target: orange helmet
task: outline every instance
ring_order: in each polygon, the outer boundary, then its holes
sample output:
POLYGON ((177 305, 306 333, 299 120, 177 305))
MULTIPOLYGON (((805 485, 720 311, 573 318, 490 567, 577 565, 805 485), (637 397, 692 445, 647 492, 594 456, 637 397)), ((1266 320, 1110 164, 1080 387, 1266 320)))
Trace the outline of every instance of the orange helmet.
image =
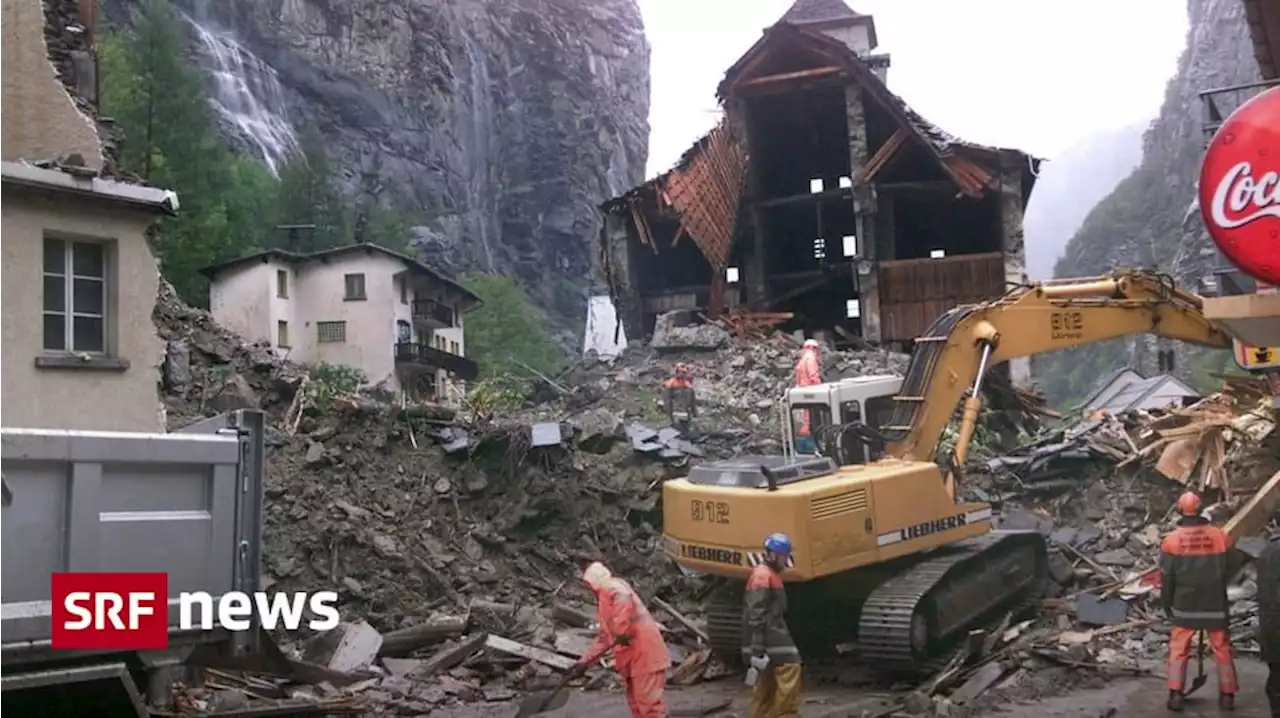
POLYGON ((1202 503, 1198 495, 1191 491, 1187 491, 1180 496, 1177 502, 1177 506, 1180 513, 1185 516, 1194 516, 1200 513, 1202 503))

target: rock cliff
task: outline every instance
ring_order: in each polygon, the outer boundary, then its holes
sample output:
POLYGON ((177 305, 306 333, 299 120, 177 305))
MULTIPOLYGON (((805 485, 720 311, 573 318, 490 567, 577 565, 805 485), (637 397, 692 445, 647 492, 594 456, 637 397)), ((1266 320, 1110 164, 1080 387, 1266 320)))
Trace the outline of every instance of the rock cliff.
MULTIPOLYGON (((648 144, 649 53, 636 0, 234 0, 225 2, 175 0, 192 22, 193 49, 210 76, 210 93, 230 132, 270 163, 279 163, 303 127, 314 126, 324 136, 349 192, 410 213, 420 221, 415 233, 426 259, 447 268, 516 273, 533 295, 565 328, 582 326, 592 262, 588 247, 596 228, 596 203, 643 180, 648 144)), ((118 0, 113 15, 120 19, 134 0, 118 0)))
MULTIPOLYGON (((1198 92, 1255 81, 1260 78, 1240 0, 1188 0, 1189 26, 1187 45, 1167 89, 1160 113, 1143 138, 1143 156, 1139 166, 1090 212, 1055 267, 1055 276, 1084 276, 1102 273, 1116 266, 1156 268, 1193 287, 1196 279, 1224 263, 1209 239, 1194 203, 1199 164, 1207 138, 1203 128, 1204 117, 1198 92)), ((1089 390, 1092 379, 1125 362, 1150 374, 1155 373, 1154 341, 1144 338, 1133 338, 1059 354, 1037 362, 1036 373, 1053 399, 1078 398, 1089 390)), ((1180 373, 1191 374, 1196 357, 1180 351, 1180 373)), ((1224 98, 1224 111, 1234 109, 1246 96, 1224 98)), ((1213 358, 1212 372, 1221 370, 1225 362, 1213 358)))

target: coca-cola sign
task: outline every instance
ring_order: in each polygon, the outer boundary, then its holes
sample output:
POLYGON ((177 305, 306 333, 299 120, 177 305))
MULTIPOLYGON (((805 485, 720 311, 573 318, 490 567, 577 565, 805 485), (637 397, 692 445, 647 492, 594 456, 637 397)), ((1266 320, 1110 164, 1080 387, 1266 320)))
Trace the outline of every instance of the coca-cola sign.
POLYGON ((1256 96, 1237 109, 1225 122, 1210 142, 1203 161, 1199 182, 1199 201, 1202 214, 1211 237, 1222 253, 1244 273, 1269 284, 1280 284, 1280 87, 1274 87, 1256 96))

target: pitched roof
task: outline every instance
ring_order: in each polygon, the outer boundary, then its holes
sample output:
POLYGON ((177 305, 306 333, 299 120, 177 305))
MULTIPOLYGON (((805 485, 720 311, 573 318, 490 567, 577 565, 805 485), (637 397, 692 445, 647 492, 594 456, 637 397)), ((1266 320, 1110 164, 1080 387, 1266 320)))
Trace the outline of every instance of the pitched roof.
POLYGON ((796 0, 779 21, 795 24, 825 22, 835 20, 856 19, 864 16, 851 9, 843 0, 796 0))
POLYGON ((402 261, 412 269, 426 274, 449 286, 474 302, 477 306, 483 303, 482 298, 474 292, 433 267, 402 253, 372 243, 358 243, 306 253, 301 253, 278 249, 268 249, 204 267, 199 271, 211 281, 219 272, 251 262, 259 262, 275 259, 288 263, 298 263, 306 261, 321 261, 358 251, 375 252, 402 261))
POLYGON ((852 78, 905 128, 923 142, 962 189, 971 194, 991 180, 980 173, 976 176, 955 168, 949 158, 957 158, 962 154, 1015 154, 1027 158, 1029 172, 1024 172, 1023 189, 1024 200, 1029 195, 1040 160, 1015 149, 994 147, 965 141, 934 125, 912 109, 901 97, 891 92, 866 61, 841 42, 820 32, 785 22, 781 22, 765 30, 761 37, 726 73, 717 89, 717 96, 722 102, 727 99, 746 70, 755 65, 757 60, 772 47, 789 44, 793 47, 802 47, 825 62, 838 66, 852 78))

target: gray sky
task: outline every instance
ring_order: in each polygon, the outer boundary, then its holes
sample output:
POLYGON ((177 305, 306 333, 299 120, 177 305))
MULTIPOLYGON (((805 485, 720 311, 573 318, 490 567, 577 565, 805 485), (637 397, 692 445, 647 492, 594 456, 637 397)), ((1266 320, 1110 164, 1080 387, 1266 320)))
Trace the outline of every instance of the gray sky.
MULTIPOLYGON (((1154 118, 1186 37, 1186 4, 1177 0, 1076 0, 1070 3, 1033 0, 845 0, 853 9, 874 15, 881 50, 892 55, 888 86, 929 120, 966 140, 1017 148, 1050 158, 1073 142, 1099 131, 1154 118)), ((647 174, 651 177, 669 169, 687 147, 714 125, 719 113, 713 93, 723 73, 790 5, 792 0, 639 0, 652 50, 652 90, 650 155, 647 174)))

